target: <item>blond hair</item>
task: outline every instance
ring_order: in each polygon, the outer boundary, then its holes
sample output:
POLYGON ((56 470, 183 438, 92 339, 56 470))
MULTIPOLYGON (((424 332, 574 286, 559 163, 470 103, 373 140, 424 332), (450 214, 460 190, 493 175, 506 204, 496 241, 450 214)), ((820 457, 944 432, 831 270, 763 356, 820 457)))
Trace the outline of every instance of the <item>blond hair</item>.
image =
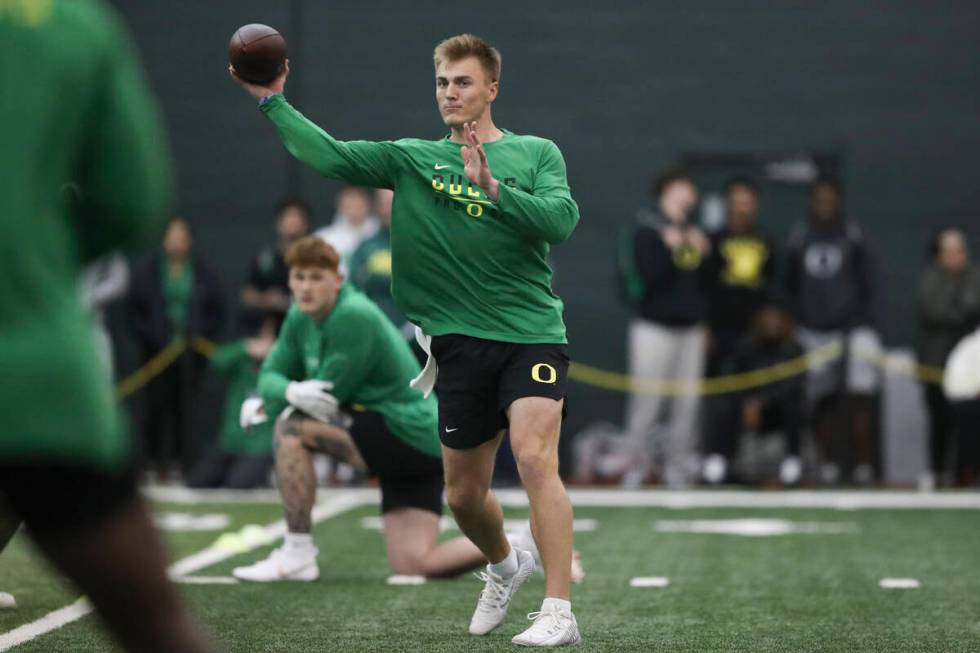
POLYGON ((490 82, 500 82, 502 60, 499 51, 477 36, 470 34, 461 34, 444 40, 436 46, 433 56, 434 65, 437 70, 443 62, 455 62, 471 56, 476 57, 490 82))

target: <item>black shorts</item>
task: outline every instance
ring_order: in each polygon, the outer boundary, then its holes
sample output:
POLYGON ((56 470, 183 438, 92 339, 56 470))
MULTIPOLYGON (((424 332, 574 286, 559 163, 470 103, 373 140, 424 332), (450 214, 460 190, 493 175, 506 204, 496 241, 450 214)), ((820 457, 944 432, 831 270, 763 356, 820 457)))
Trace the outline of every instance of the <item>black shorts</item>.
POLYGON ((113 473, 82 465, 41 461, 31 463, 0 461, 0 505, 16 519, 22 520, 36 537, 44 539, 76 534, 83 531, 100 527, 105 521, 127 507, 137 496, 135 473, 129 468, 113 473))
POLYGON ((397 508, 408 507, 430 511, 438 515, 442 515, 443 471, 441 459, 424 453, 402 441, 390 431, 381 414, 369 411, 348 410, 354 421, 349 430, 353 440, 364 459, 371 473, 378 476, 382 497, 381 514, 397 508))
POLYGON ((516 344, 453 334, 432 337, 431 351, 439 367, 435 388, 439 401, 440 439, 445 446, 456 449, 470 449, 494 438, 498 432, 508 426, 507 410, 516 399, 537 396, 560 400, 565 399, 568 375, 569 358, 564 344, 516 344))

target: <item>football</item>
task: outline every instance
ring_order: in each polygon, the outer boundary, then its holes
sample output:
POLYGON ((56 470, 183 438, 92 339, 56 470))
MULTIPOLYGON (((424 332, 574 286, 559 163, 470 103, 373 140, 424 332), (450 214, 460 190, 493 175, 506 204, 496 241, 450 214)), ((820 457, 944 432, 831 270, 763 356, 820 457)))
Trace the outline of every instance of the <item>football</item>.
POLYGON ((236 73, 242 80, 255 84, 263 85, 273 81, 282 70, 287 55, 286 42, 282 35, 274 28, 261 24, 248 24, 237 29, 230 40, 229 47, 229 60, 236 73))

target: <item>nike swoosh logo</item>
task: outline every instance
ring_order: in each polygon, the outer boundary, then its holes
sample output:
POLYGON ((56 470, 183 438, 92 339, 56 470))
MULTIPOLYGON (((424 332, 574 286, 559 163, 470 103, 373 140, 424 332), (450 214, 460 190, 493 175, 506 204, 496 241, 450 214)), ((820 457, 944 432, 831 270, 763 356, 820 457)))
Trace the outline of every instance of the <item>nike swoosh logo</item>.
POLYGON ((436 170, 442 170, 447 168, 450 167, 448 164, 442 165, 438 165, 438 164, 434 166, 435 171, 436 170))
POLYGON ((446 434, 447 433, 451 433, 459 430, 459 427, 451 429, 447 427, 445 429, 446 434))

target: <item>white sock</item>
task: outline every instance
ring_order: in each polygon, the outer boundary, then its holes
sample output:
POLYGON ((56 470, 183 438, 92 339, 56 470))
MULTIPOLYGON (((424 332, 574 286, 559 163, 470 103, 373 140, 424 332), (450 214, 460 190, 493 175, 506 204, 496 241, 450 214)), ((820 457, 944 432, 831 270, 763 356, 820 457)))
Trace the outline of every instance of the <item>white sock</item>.
POLYGON ((312 535, 308 533, 298 533, 286 532, 284 539, 284 547, 288 553, 305 553, 314 548, 312 535))
POLYGON ((506 579, 515 575, 519 569, 519 565, 516 550, 512 545, 508 556, 503 560, 497 563, 493 563, 489 565, 490 571, 500 577, 506 579))
POLYGON ((571 617, 571 604, 569 600, 557 598, 547 597, 543 600, 541 610, 546 612, 550 606, 566 617, 571 617))

